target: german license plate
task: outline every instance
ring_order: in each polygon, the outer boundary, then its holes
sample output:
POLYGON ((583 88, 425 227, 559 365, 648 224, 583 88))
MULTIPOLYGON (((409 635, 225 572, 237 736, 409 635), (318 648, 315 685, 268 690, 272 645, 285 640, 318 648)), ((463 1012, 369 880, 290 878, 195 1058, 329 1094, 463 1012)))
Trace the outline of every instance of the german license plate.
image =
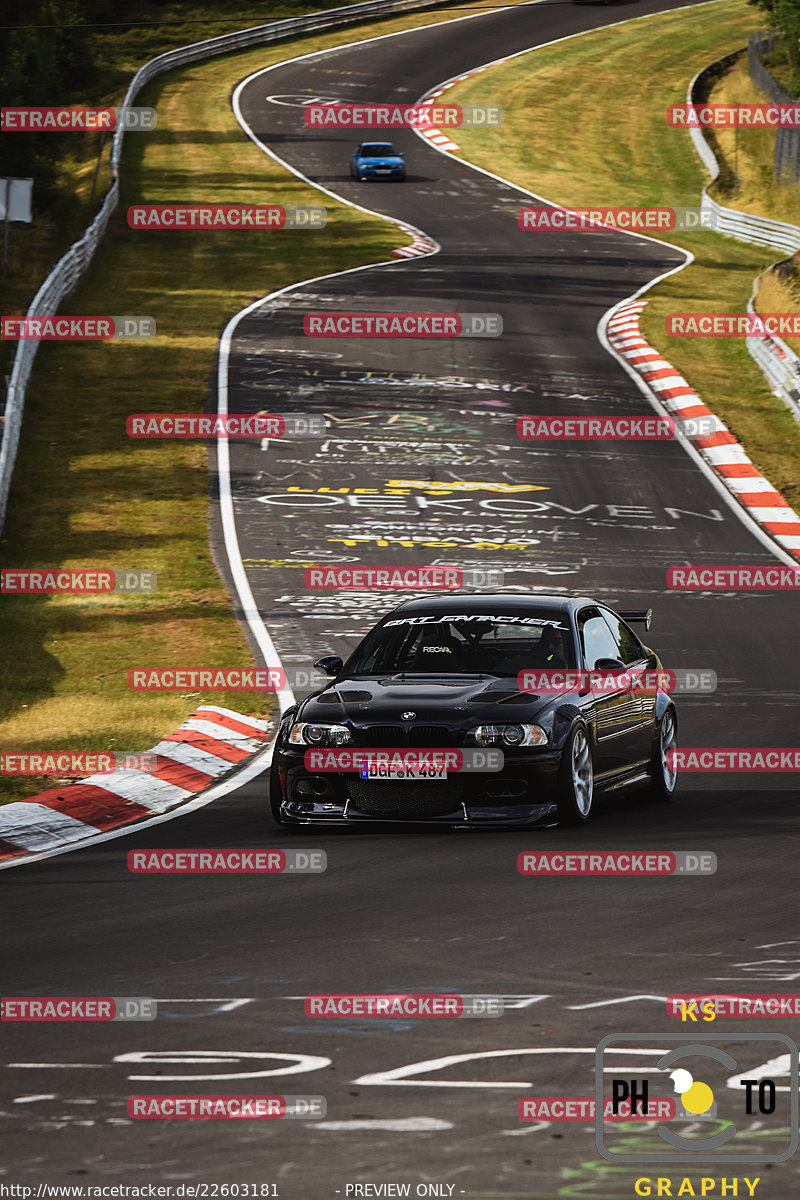
POLYGON ((443 780, 447 778, 447 769, 433 766, 407 767, 395 767, 379 765, 361 767, 361 777, 370 781, 379 780, 417 780, 422 781, 443 780))

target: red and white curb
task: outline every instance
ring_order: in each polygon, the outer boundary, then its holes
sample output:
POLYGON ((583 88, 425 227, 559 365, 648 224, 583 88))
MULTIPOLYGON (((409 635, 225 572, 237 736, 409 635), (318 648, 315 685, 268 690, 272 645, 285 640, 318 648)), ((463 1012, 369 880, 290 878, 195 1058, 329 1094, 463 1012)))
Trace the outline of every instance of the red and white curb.
MULTIPOLYGON (((493 67, 503 64, 519 56, 515 54, 494 61, 470 70, 443 83, 436 89, 426 94, 422 100, 418 101, 418 105, 431 103, 440 97, 444 92, 462 82, 493 67)), ((460 151, 460 146, 447 134, 431 123, 415 125, 415 131, 421 136, 426 138, 440 149, 450 151, 460 151)))
POLYGON ((48 851, 95 836, 99 832, 156 815, 186 803, 263 748, 271 736, 270 723, 215 706, 205 705, 197 709, 184 724, 146 753, 156 756, 152 770, 121 769, 48 790, 25 801, 16 801, 0 806, 0 862, 30 854, 48 851))
POLYGON ((713 433, 688 437, 703 458, 750 515, 784 549, 800 559, 800 519, 784 498, 757 469, 734 436, 703 402, 686 381, 642 336, 639 330, 639 318, 648 301, 636 300, 625 304, 609 319, 606 334, 612 347, 640 376, 680 428, 680 422, 692 418, 703 417, 713 419, 713 433))
POLYGON ((416 257, 434 253, 438 248, 437 243, 411 226, 407 226, 398 222, 402 230, 414 238, 411 245, 392 250, 393 255, 405 258, 416 257))
MULTIPOLYGON (((443 150, 460 150, 460 146, 431 122, 416 124, 415 129, 421 136, 426 138, 443 150)), ((444 85, 438 89, 428 94, 425 98, 425 103, 436 100, 448 88, 454 85, 455 80, 444 85)), ((461 76, 459 81, 463 81, 467 76, 461 76)))

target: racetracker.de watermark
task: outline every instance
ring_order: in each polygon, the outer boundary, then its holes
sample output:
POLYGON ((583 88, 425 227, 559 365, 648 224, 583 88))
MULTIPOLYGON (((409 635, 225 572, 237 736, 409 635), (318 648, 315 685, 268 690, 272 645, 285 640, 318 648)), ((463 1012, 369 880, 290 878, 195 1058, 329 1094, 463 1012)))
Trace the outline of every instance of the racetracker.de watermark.
POLYGON ((391 337, 408 338, 431 337, 497 337, 503 334, 503 319, 499 313, 422 313, 416 312, 378 313, 309 313, 303 319, 303 333, 311 337, 391 337))
POLYGON ((75 341, 141 340, 156 337, 156 323, 155 318, 144 316, 20 317, 6 316, 0 319, 0 340, 75 341))
POLYGON ((666 583, 669 590, 710 591, 737 591, 800 590, 800 566, 739 566, 733 567, 716 565, 702 566, 686 565, 669 567, 666 574, 666 583))
POLYGON ((358 773, 365 777, 383 775, 387 773, 421 775, 432 772, 494 773, 502 770, 504 757, 500 749, 464 749, 440 748, 409 750, 390 748, 356 749, 310 748, 304 752, 304 766, 309 772, 358 773))
POLYGON ((131 205, 127 211, 127 223, 130 228, 139 230, 212 229, 311 229, 315 230, 325 228, 327 221, 327 209, 320 206, 295 206, 232 204, 171 204, 131 205))
POLYGON ((229 1119, 233 1120, 268 1119, 322 1119, 327 1113, 326 1098, 319 1096, 308 1095, 260 1096, 227 1094, 223 1095, 136 1095, 129 1098, 127 1104, 127 1115, 134 1119, 229 1119))
POLYGON ((134 850, 129 852, 127 858, 128 871, 135 874, 312 874, 323 873, 327 868, 327 854, 324 850, 262 849, 257 850, 235 849, 163 849, 159 850, 134 850))
POLYGON ((677 994, 669 996, 666 1003, 667 1017, 693 1022, 702 1021, 706 1022, 721 1018, 739 1018, 764 1019, 772 1017, 800 1018, 800 994, 750 994, 700 993, 684 995, 677 994))
POLYGON ((717 858, 715 853, 706 851, 641 851, 616 851, 588 852, 559 851, 521 852, 516 860, 519 874, 538 876, 590 876, 601 875, 642 876, 711 875, 717 871, 717 858))
POLYGON ((0 593, 5 595, 34 594, 148 593, 156 591, 157 579, 156 572, 149 570, 70 569, 54 568, 20 569, 11 568, 0 570, 0 593))
POLYGON ((127 673, 127 685, 130 690, 165 691, 280 691, 286 687, 286 674, 282 668, 272 668, 254 669, 232 667, 228 668, 130 668, 127 673))
POLYGON ((157 766, 157 755, 149 752, 138 754, 124 754, 120 753, 52 750, 32 752, 0 752, 0 775, 20 775, 24 776, 53 775, 64 777, 77 777, 111 773, 117 770, 137 770, 151 773, 157 766))
POLYGON ((588 231, 595 232, 607 230, 646 231, 695 230, 702 227, 717 228, 717 214, 694 207, 593 206, 589 208, 571 209, 548 206, 525 206, 517 211, 517 227, 524 231, 588 231))
POLYGON ((751 338, 768 336, 791 337, 800 336, 800 313, 731 313, 685 312, 668 314, 665 319, 665 332, 670 337, 730 337, 751 338))
POLYGON ((683 772, 734 773, 770 772, 784 773, 800 772, 800 748, 776 747, 728 748, 723 747, 709 748, 696 747, 671 750, 667 752, 667 764, 670 770, 683 772))
POLYGON ((43 996, 39 997, 4 997, 0 999, 0 1021, 44 1021, 65 1022, 108 1021, 153 1021, 157 1015, 157 1002, 151 998, 141 997, 73 997, 43 996))
POLYGON ((381 591, 386 590, 458 590, 465 587, 484 587, 493 588, 502 586, 504 573, 501 569, 488 568, 424 567, 411 567, 392 566, 388 567, 307 567, 304 572, 304 584, 307 589, 316 591, 339 590, 381 591))
POLYGON ((563 691, 590 692, 603 694, 624 691, 652 694, 662 691, 674 691, 676 686, 675 672, 661 670, 641 671, 557 670, 526 669, 518 673, 517 684, 520 691, 557 694, 563 691))
POLYGON ((496 127, 504 123, 504 111, 499 105, 470 105, 436 104, 431 102, 414 105, 369 103, 353 104, 342 103, 310 104, 304 108, 304 123, 309 128, 416 128, 422 126, 481 128, 496 127))
POLYGON ((732 105, 718 104, 692 105, 686 103, 667 106, 666 114, 667 124, 674 128, 744 128, 795 129, 800 128, 800 104, 757 103, 732 105))
POLYGON ((312 416, 304 414, 272 414, 263 412, 255 414, 194 415, 190 414, 131 414, 126 421, 126 433, 131 438, 160 439, 170 438, 183 439, 253 438, 265 439, 324 436, 326 428, 325 416, 312 416))
POLYGON ((122 128, 126 130, 150 130, 155 128, 157 123, 156 109, 149 107, 5 106, 0 109, 0 132, 77 131, 97 130, 106 131, 122 128))
POLYGON ((543 694, 556 694, 572 691, 584 694, 591 692, 603 694, 621 691, 649 694, 654 694, 660 691, 679 694, 709 694, 715 692, 717 687, 717 675, 712 669, 691 669, 680 668, 675 670, 631 670, 619 672, 578 669, 525 669, 518 673, 517 684, 519 691, 543 694))
MULTIPOLYGON (((518 1101, 517 1114, 521 1121, 578 1121, 595 1120, 595 1097, 583 1096, 525 1096, 518 1101)), ((614 1105, 611 1099, 604 1100, 603 1120, 613 1121, 674 1119, 677 1114, 677 1103, 669 1097, 648 1100, 647 1112, 642 1112, 639 1104, 632 1106, 630 1101, 621 1101, 614 1105)))
POLYGON ((653 415, 624 417, 602 416, 587 417, 555 415, 537 417, 531 416, 517 418, 516 435, 523 440, 600 440, 667 441, 679 436, 692 438, 708 435, 716 431, 716 419, 713 415, 688 418, 677 423, 670 417, 653 415))
POLYGON ((365 1017, 377 1019, 398 1017, 429 1018, 501 1017, 504 1011, 504 1002, 501 997, 495 996, 448 994, 318 994, 304 997, 304 1010, 307 1017, 317 1018, 365 1017))

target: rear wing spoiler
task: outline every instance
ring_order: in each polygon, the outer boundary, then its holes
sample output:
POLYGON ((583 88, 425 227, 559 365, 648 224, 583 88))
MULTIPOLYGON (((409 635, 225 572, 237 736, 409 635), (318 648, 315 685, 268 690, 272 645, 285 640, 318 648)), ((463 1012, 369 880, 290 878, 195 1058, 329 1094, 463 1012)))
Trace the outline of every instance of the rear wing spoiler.
POLYGON ((646 630, 649 631, 652 618, 652 608, 645 610, 619 610, 618 615, 625 621, 631 623, 639 623, 644 624, 646 630))

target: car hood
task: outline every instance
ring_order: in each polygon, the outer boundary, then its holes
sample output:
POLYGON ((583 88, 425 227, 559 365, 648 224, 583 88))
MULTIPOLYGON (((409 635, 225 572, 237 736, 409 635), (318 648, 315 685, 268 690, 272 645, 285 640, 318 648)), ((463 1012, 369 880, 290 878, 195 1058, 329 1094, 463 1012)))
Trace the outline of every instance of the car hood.
POLYGON ((298 720, 325 723, 350 721, 357 725, 380 723, 402 723, 404 713, 413 712, 415 716, 407 719, 421 724, 432 723, 466 727, 489 720, 511 724, 530 720, 557 697, 519 692, 515 680, 490 676, 408 676, 397 675, 377 678, 342 680, 332 683, 300 704, 297 716, 298 720))

